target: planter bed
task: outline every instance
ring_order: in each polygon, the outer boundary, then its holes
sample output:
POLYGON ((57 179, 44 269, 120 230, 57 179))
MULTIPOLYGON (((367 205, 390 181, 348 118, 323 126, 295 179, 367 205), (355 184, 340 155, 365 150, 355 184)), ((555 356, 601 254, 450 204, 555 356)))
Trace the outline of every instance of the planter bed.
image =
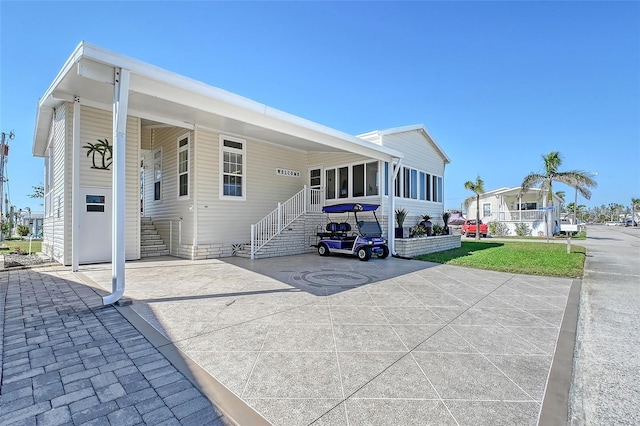
POLYGON ((461 235, 442 235, 440 236, 419 237, 398 239, 395 240, 395 249, 397 254, 403 257, 415 257, 422 254, 433 253, 461 247, 461 235))

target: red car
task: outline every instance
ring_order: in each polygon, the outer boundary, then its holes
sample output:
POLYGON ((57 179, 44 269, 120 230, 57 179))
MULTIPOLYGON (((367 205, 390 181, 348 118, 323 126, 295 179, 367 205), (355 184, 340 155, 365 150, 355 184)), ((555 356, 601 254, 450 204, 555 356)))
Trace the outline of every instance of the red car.
MULTIPOLYGON (((464 223, 461 228, 461 234, 464 236, 475 236, 477 227, 476 226, 476 219, 467 219, 464 223)), ((488 230, 487 225, 482 223, 480 219, 480 232, 481 236, 486 238, 488 230)))

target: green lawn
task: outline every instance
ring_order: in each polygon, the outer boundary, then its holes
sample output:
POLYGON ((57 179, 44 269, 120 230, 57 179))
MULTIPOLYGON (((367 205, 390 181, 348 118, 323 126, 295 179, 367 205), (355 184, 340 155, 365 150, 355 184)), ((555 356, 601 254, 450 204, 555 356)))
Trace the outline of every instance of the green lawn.
POLYGON ((528 242, 506 241, 495 242, 485 241, 462 241, 462 247, 437 253, 423 255, 416 257, 420 260, 446 264, 498 271, 502 272, 575 278, 582 276, 586 252, 584 247, 572 244, 571 253, 567 255, 566 244, 539 242, 528 242))
MULTIPOLYGON (((0 254, 6 254, 17 251, 16 248, 19 248, 20 251, 26 253, 29 251, 29 240, 4 240, 0 249, 0 254)), ((41 251, 41 240, 32 240, 31 245, 31 252, 36 253, 41 251)))

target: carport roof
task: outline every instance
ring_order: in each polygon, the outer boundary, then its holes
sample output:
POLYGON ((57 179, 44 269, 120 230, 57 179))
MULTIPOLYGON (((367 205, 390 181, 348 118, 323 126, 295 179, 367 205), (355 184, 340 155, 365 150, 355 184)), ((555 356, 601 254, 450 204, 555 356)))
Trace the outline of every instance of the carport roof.
POLYGON ((81 104, 111 111, 114 97, 114 70, 120 68, 130 70, 129 115, 153 121, 191 129, 199 126, 230 134, 273 143, 305 151, 336 152, 348 152, 387 161, 393 158, 403 158, 402 153, 367 141, 206 84, 90 44, 82 41, 68 59, 39 102, 32 153, 36 156, 45 156, 53 110, 63 102, 78 100, 81 104))

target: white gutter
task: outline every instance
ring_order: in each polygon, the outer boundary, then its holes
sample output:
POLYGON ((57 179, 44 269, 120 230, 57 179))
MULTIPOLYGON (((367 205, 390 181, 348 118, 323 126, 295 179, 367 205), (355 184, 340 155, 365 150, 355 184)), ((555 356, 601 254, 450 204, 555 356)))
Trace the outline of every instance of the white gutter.
POLYGON ((72 271, 76 273, 79 269, 80 245, 80 229, 79 222, 81 206, 85 204, 81 201, 79 186, 80 178, 80 111, 81 109, 79 97, 75 97, 73 102, 72 143, 72 201, 71 205, 72 209, 72 242, 71 246, 72 250, 72 271))
POLYGON ((113 112, 113 180, 112 197, 113 201, 112 218, 112 294, 103 297, 103 305, 115 304, 124 294, 125 280, 125 195, 126 187, 125 183, 126 175, 126 127, 129 91, 130 75, 129 69, 114 68, 115 78, 113 112))

